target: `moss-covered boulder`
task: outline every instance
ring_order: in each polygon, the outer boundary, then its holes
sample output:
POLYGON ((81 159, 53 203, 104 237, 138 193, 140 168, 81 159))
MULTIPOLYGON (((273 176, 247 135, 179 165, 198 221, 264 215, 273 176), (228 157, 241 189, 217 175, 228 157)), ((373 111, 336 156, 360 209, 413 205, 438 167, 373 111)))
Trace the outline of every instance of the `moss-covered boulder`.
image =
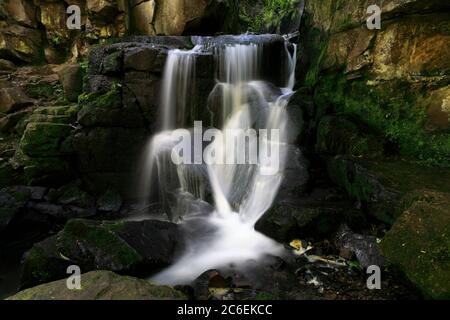
POLYGON ((77 290, 69 290, 65 279, 42 285, 22 291, 7 299, 10 300, 164 300, 168 299, 173 300, 182 300, 187 298, 183 293, 171 287, 158 285, 145 280, 125 276, 121 276, 109 271, 93 271, 81 275, 81 289, 77 290))
POLYGON ((440 299, 450 299, 450 193, 425 190, 414 194, 409 197, 409 205, 383 239, 380 245, 383 255, 392 263, 400 268, 406 275, 422 292, 427 298, 440 299))
POLYGON ((64 146, 63 144, 69 135, 72 129, 69 125, 57 123, 39 122, 33 122, 28 124, 23 135, 20 143, 20 147, 26 155, 33 157, 46 157, 57 156, 65 153, 64 146))
POLYGON ((122 103, 122 96, 120 88, 116 85, 108 92, 104 94, 93 93, 86 95, 80 97, 79 102, 81 109, 78 115, 78 122, 85 127, 93 127, 97 126, 102 127, 125 127, 134 128, 143 127, 144 124, 142 115, 137 105, 123 106, 122 103))
POLYGON ((370 214, 387 223, 392 224, 395 220, 403 211, 404 207, 402 199, 409 194, 419 189, 424 188, 446 192, 450 192, 450 169, 446 168, 438 168, 426 167, 404 161, 394 160, 386 160, 382 161, 372 160, 356 160, 339 156, 329 159, 327 165, 329 174, 333 181, 346 190, 350 197, 358 201, 364 206, 366 206, 370 214))
POLYGON ((112 222, 92 221, 80 219, 75 219, 69 221, 61 232, 54 236, 34 245, 25 257, 22 281, 22 287, 27 287, 66 277, 66 267, 73 264, 80 266, 81 270, 85 272, 92 270, 111 270, 116 272, 134 275, 146 275, 172 263, 174 255, 181 245, 181 239, 177 225, 166 222, 149 220, 138 222, 112 222))

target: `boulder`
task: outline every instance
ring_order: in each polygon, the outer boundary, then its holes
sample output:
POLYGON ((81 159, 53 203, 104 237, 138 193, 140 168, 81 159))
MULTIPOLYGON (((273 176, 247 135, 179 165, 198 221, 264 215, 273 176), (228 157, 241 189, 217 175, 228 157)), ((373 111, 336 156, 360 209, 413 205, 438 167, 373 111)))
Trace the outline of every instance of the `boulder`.
POLYGON ((6 115, 2 117, 0 117, 0 132, 12 132, 14 131, 17 124, 24 116, 28 114, 27 110, 22 110, 17 112, 6 115))
POLYGON ((162 73, 167 55, 167 51, 160 48, 148 47, 143 47, 139 48, 128 49, 125 53, 124 62, 124 66, 125 70, 144 71, 156 73, 162 73))
POLYGON ((16 68, 15 64, 8 60, 2 59, 0 59, 0 71, 12 71, 16 70, 16 68))
POLYGON ((377 238, 374 236, 363 234, 354 233, 348 226, 342 225, 337 232, 335 236, 335 243, 337 248, 341 250, 341 252, 349 252, 355 255, 361 266, 364 268, 374 265, 381 267, 385 264, 385 260, 382 256, 378 247, 377 242, 377 238))
POLYGON ((380 245, 382 253, 391 263, 400 268, 409 279, 413 283, 421 290, 425 297, 435 299, 450 299, 450 293, 450 193, 423 190, 412 195, 409 199, 409 204, 393 226, 383 239, 380 245))
POLYGON ((78 64, 73 64, 65 66, 58 74, 60 81, 63 87, 64 93, 68 101, 73 102, 77 102, 78 96, 82 93, 83 85, 83 75, 81 66, 78 64))
POLYGON ((42 285, 22 291, 8 298, 8 300, 167 300, 183 300, 188 298, 184 294, 168 286, 157 285, 147 281, 126 276, 121 276, 109 271, 93 271, 81 275, 81 281, 82 289, 78 290, 69 290, 65 279, 42 285))
POLYGON ((16 87, 10 88, 4 88, 0 89, 0 113, 12 113, 32 104, 32 100, 26 96, 26 94, 20 89, 16 87))
POLYGON ((32 28, 37 28, 37 11, 35 7, 32 2, 24 0, 5 0, 5 7, 9 17, 14 20, 18 23, 24 26, 32 28))
POLYGON ((323 190, 325 191, 310 195, 309 198, 293 198, 275 203, 271 209, 256 223, 255 229, 272 238, 278 241, 286 243, 293 239, 310 237, 314 238, 331 235, 338 227, 340 222, 346 215, 351 216, 351 208, 348 202, 335 200, 327 200, 326 195, 333 192, 329 190, 323 190))
POLYGON ((402 199, 412 192, 418 189, 423 188, 445 192, 450 192, 450 187, 448 183, 450 179, 450 170, 445 168, 439 168, 427 167, 402 161, 395 160, 387 161, 346 159, 345 157, 335 157, 328 160, 328 172, 333 181, 343 188, 348 194, 352 198, 356 200, 361 204, 367 206, 370 214, 391 225, 399 215, 403 212, 404 206, 402 199))
POLYGON ((79 219, 69 220, 64 229, 56 235, 34 245, 24 258, 24 270, 22 280, 22 287, 28 287, 53 280, 64 278, 66 274, 66 268, 70 265, 74 264, 79 266, 83 272, 104 269, 122 273, 134 275, 138 274, 148 275, 172 263, 176 253, 181 247, 181 236, 178 226, 171 223, 153 220, 120 222, 92 221, 79 219))
POLYGON ((114 19, 119 12, 118 0, 87 0, 86 5, 87 10, 90 17, 95 21, 100 22, 103 24, 114 22, 114 19))
POLYGON ((92 93, 86 96, 81 97, 79 103, 81 105, 81 109, 78 115, 78 122, 85 127, 115 127, 136 128, 143 127, 144 123, 141 112, 136 104, 122 105, 122 98, 121 91, 113 88, 105 94, 92 93))
POLYGON ((67 154, 69 150, 66 150, 64 143, 72 130, 71 126, 66 124, 42 122, 30 122, 27 126, 20 142, 20 147, 25 154, 32 157, 49 157, 67 154))
POLYGON ((25 63, 38 62, 42 60, 42 55, 41 36, 40 32, 36 29, 27 28, 19 25, 13 25, 0 30, 0 58, 9 60, 20 63, 25 63))

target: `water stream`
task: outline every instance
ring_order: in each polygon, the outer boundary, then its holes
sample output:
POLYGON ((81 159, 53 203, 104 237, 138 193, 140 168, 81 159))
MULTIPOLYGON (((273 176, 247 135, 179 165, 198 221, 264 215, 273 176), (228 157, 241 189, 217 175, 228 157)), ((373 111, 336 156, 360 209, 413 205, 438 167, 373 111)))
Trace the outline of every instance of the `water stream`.
POLYGON ((285 87, 279 88, 273 84, 261 80, 263 46, 255 43, 217 45, 214 49, 218 71, 216 84, 210 95, 208 110, 217 110, 211 112, 211 123, 217 126, 213 134, 205 132, 192 124, 186 123, 187 115, 192 107, 189 95, 195 82, 196 57, 206 49, 206 45, 198 45, 190 51, 173 50, 168 53, 164 74, 162 94, 161 129, 151 140, 147 152, 146 169, 143 178, 144 193, 151 193, 151 185, 157 185, 161 201, 172 220, 177 220, 185 230, 186 240, 186 249, 183 255, 170 267, 153 277, 153 281, 166 284, 187 284, 208 269, 239 265, 251 260, 257 260, 267 255, 279 255, 283 250, 281 245, 255 230, 255 224, 273 203, 282 182, 289 144, 288 119, 286 107, 294 88, 296 52, 290 52, 286 42, 286 56, 285 87), (173 149, 180 143, 179 137, 191 138, 190 150, 182 152, 191 155, 192 163, 174 163, 173 149), (244 141, 244 148, 237 148, 239 141, 244 141))

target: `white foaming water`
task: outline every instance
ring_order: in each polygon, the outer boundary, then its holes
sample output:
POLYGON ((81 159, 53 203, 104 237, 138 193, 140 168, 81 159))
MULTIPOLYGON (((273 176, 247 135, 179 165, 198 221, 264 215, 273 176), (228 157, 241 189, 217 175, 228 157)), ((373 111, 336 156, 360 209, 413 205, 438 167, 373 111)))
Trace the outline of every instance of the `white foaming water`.
MULTIPOLYGON (((192 212, 181 222, 186 230, 195 230, 186 240, 187 251, 173 265, 152 278, 153 281, 166 284, 179 284, 188 283, 208 269, 240 265, 250 260, 257 260, 267 255, 278 255, 282 253, 282 246, 255 230, 254 225, 271 206, 276 196, 282 180, 288 146, 288 124, 286 107, 294 85, 295 53, 291 56, 287 46, 288 70, 286 77, 287 88, 278 88, 258 80, 261 65, 262 45, 227 45, 219 49, 219 82, 211 94, 219 92, 222 98, 220 107, 213 110, 221 110, 219 127, 222 132, 235 129, 266 129, 268 134, 260 133, 258 149, 259 155, 266 153, 273 157, 258 157, 257 164, 231 164, 193 165, 202 169, 196 170, 190 166, 183 165, 175 166, 170 160, 170 152, 175 143, 171 135, 171 130, 183 125, 178 115, 184 114, 187 105, 183 105, 188 91, 188 79, 195 74, 195 51, 173 51, 169 54, 164 75, 163 106, 163 131, 152 139, 150 166, 156 165, 159 177, 159 186, 165 194, 174 192, 179 196, 187 193, 204 200, 205 184, 209 185, 215 206, 208 212, 192 212), (278 162, 269 161, 277 154, 278 162), (273 133, 270 129, 278 129, 278 134, 273 133), (268 175, 268 171, 276 173, 268 175)), ((222 154, 233 152, 232 145, 221 139, 216 139, 211 143, 222 154)), ((178 210, 168 201, 172 211, 178 210)))

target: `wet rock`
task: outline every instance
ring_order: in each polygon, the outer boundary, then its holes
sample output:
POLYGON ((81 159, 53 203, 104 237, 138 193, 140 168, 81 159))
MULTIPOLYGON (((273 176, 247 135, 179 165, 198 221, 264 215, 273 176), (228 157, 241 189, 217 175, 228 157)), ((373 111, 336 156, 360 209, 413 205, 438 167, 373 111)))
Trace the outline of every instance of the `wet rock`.
POLYGON ((123 202, 121 197, 119 193, 115 190, 113 188, 109 188, 97 201, 97 206, 98 210, 110 212, 118 212, 122 206, 123 202))
POLYGON ((32 104, 32 100, 28 98, 24 92, 20 89, 15 87, 16 88, 4 88, 0 89, 0 112, 5 113, 12 113, 32 104))
POLYGON ((63 87, 64 93, 68 101, 76 102, 78 98, 82 91, 83 81, 82 69, 80 65, 76 64, 72 64, 64 67, 58 74, 63 87))
POLYGON ((436 299, 448 299, 450 295, 450 231, 449 227, 450 215, 450 194, 428 190, 424 190, 411 195, 403 213, 397 220, 391 229, 382 240, 380 246, 382 254, 393 264, 399 267, 414 284, 421 290, 425 297, 436 299))
POLYGON ((351 204, 344 200, 329 198, 326 198, 335 191, 328 189, 319 190, 319 189, 308 195, 298 198, 291 197, 280 201, 276 201, 272 208, 257 222, 255 228, 266 235, 281 242, 288 242, 293 239, 302 238, 315 238, 331 235, 337 228, 341 220, 349 218, 352 216, 351 204))
POLYGON ((22 286, 27 287, 53 280, 64 278, 66 274, 65 269, 72 264, 79 265, 82 271, 105 269, 128 274, 137 274, 146 275, 172 263, 175 254, 181 247, 181 238, 177 225, 155 220, 120 222, 92 221, 77 219, 68 222, 62 231, 54 236, 34 245, 24 258, 24 271, 22 281, 22 286))
POLYGON ((278 199, 282 199, 294 196, 298 196, 304 192, 308 184, 310 179, 309 168, 309 164, 302 151, 298 148, 292 145, 289 145, 287 155, 286 166, 283 172, 284 174, 284 178, 281 184, 280 189, 278 195, 278 199))
POLYGON ((363 268, 366 268, 372 265, 375 265, 380 267, 384 265, 385 262, 379 251, 376 237, 368 235, 364 235, 355 233, 346 225, 342 225, 337 232, 335 238, 336 246, 341 250, 347 250, 353 253, 363 268))
POLYGON ((183 293, 168 286, 162 286, 154 284, 145 280, 125 276, 121 276, 109 271, 93 271, 88 273, 82 274, 82 289, 78 290, 68 290, 65 279, 42 285, 22 291, 7 299, 10 300, 163 300, 167 299, 174 300, 188 299, 183 293))
POLYGON ((208 270, 195 279, 192 285, 193 287, 193 292, 195 299, 200 300, 207 300, 212 298, 212 293, 209 288, 222 288, 227 289, 231 288, 231 283, 230 279, 226 279, 222 276, 218 270, 208 270))

